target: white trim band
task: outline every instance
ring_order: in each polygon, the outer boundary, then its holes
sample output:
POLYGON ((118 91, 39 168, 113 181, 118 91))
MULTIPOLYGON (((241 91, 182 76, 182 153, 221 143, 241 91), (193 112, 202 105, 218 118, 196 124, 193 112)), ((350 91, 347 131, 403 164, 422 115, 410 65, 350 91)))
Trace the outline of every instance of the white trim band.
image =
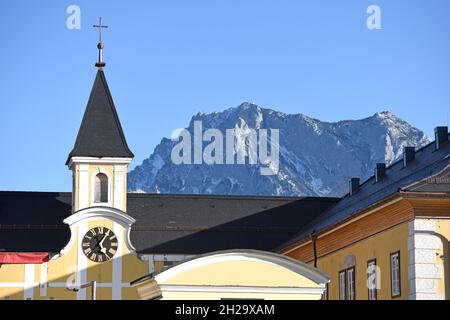
POLYGON ((131 163, 132 159, 132 158, 109 157, 104 157, 100 158, 96 157, 77 157, 77 156, 71 158, 68 164, 69 169, 74 163, 90 164, 94 163, 107 164, 127 164, 131 163))
POLYGON ((200 292, 229 293, 253 293, 276 294, 322 294, 325 288, 318 288, 296 287, 269 287, 247 286, 206 286, 184 285, 159 285, 163 294, 165 291, 178 292, 200 292))

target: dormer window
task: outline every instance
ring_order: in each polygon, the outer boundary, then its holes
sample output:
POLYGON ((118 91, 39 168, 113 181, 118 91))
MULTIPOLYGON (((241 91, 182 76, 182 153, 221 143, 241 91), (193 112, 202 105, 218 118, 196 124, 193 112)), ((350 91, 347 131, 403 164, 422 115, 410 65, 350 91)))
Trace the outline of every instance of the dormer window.
POLYGON ((108 178, 105 174, 101 173, 100 173, 95 176, 94 193, 94 202, 97 203, 107 203, 108 201, 108 178))

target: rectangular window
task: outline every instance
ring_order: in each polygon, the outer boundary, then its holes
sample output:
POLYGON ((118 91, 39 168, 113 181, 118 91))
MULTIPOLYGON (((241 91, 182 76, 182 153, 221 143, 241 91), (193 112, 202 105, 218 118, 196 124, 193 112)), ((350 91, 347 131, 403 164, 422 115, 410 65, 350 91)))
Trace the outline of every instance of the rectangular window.
POLYGON ((391 253, 390 258, 391 280, 391 294, 392 298, 398 297, 401 296, 401 290, 400 269, 400 252, 398 251, 394 253, 391 253))
POLYGON ((355 268, 353 267, 348 269, 347 270, 347 284, 348 292, 347 299, 350 300, 355 300, 356 296, 355 273, 355 268))
POLYGON ((367 262, 367 276, 368 296, 368 300, 377 300, 377 283, 378 279, 377 278, 377 274, 376 259, 374 259, 367 262))
POLYGON ((339 299, 341 300, 345 300, 346 298, 346 271, 344 270, 340 272, 339 273, 339 299))

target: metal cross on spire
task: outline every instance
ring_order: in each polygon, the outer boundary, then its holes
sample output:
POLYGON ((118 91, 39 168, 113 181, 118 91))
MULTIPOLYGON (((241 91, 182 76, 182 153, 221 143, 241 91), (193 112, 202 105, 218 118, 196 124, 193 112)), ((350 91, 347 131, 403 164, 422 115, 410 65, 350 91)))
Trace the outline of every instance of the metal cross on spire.
POLYGON ((106 25, 102 25, 102 17, 99 17, 99 23, 98 25, 94 25, 92 26, 99 29, 99 42, 97 46, 97 47, 99 50, 99 57, 98 62, 94 65, 97 67, 101 70, 105 65, 105 64, 102 60, 102 50, 104 46, 103 47, 102 38, 102 28, 106 28, 110 27, 106 25))

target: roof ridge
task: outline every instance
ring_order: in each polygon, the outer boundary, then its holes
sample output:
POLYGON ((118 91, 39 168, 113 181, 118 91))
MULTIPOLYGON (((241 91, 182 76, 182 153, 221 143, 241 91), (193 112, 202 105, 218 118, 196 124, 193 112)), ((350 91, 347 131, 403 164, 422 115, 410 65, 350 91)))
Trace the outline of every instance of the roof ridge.
MULTIPOLYGON (((250 200, 263 200, 274 201, 289 200, 296 201, 300 200, 307 201, 326 201, 333 202, 339 199, 338 197, 309 197, 287 196, 269 196, 247 195, 217 195, 195 194, 168 194, 146 193, 139 193, 127 192, 127 197, 142 198, 196 198, 211 199, 250 200)), ((73 192, 62 191, 64 192, 54 191, 26 191, 4 190, 0 190, 0 195, 4 194, 15 195, 55 196, 55 195, 66 196, 70 196, 73 192)))
POLYGON ((255 200, 263 200, 261 199, 270 200, 304 200, 313 201, 317 200, 324 201, 334 201, 340 198, 335 197, 319 197, 285 196, 255 195, 219 195, 197 194, 173 194, 151 193, 143 193, 127 192, 127 196, 137 197, 163 197, 168 198, 172 197, 177 198, 189 198, 222 199, 233 199, 240 200, 238 199, 255 200))

